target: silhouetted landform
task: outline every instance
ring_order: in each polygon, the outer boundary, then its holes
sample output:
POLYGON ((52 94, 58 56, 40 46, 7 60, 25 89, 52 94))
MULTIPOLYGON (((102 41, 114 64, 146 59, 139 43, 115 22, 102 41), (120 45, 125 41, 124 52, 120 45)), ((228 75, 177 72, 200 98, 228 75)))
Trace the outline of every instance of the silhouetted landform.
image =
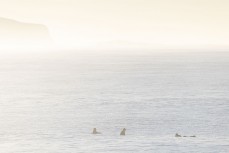
POLYGON ((121 131, 120 135, 125 135, 126 128, 125 130, 125 128, 121 131))
POLYGON ((102 133, 98 132, 96 128, 93 128, 93 130, 92 134, 100 134, 102 133))
POLYGON ((0 43, 5 42, 15 42, 37 42, 41 43, 42 42, 46 42, 50 40, 50 38, 49 31, 47 27, 41 24, 25 23, 14 20, 4 18, 0 18, 0 43))
POLYGON ((118 41, 113 41, 101 42, 96 45, 96 48, 103 49, 115 49, 113 50, 120 49, 129 49, 133 50, 134 48, 134 50, 141 49, 149 49, 153 47, 154 46, 155 46, 154 44, 144 43, 138 42, 126 41, 116 40, 118 41))

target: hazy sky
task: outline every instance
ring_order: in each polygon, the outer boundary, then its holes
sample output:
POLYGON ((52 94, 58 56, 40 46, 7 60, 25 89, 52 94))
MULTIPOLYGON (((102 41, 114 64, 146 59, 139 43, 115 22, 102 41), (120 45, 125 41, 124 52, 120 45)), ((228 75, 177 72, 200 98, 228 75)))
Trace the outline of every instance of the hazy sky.
POLYGON ((62 45, 79 47, 86 46, 92 46, 96 44, 103 46, 115 46, 115 45, 136 47, 137 46, 146 46, 149 48, 182 48, 193 49, 229 48, 229 0, 0 0, 0 17, 15 19, 20 21, 45 24, 48 27, 55 42, 62 45))

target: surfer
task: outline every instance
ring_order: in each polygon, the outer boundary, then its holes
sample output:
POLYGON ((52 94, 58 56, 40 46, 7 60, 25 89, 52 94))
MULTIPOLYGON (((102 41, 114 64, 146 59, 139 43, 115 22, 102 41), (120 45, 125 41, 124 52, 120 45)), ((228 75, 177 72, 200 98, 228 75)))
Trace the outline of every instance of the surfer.
POLYGON ((195 135, 189 136, 182 136, 177 133, 176 132, 175 137, 197 137, 195 135))
POLYGON ((125 135, 125 133, 126 129, 124 127, 120 134, 121 135, 125 135))
POLYGON ((96 128, 93 128, 93 130, 92 134, 102 134, 100 133, 99 131, 98 133, 96 128))
POLYGON ((175 137, 181 137, 181 134, 180 136, 177 132, 175 135, 175 137))

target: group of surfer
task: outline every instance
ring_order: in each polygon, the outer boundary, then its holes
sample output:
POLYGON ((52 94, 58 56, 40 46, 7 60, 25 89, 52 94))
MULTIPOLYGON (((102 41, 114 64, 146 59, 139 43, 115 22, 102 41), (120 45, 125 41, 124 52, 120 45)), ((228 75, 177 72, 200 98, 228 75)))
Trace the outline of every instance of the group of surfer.
MULTIPOLYGON (((195 135, 189 136, 181 136, 181 135, 177 133, 176 132, 175 137, 197 137, 195 135)), ((93 130, 92 134, 100 134, 102 133, 98 132, 96 128, 93 128, 93 130)), ((120 135, 125 135, 126 130, 124 127, 120 133, 120 135)))
MULTIPOLYGON (((98 132, 96 128, 93 128, 93 130, 92 134, 100 134, 102 133, 98 132)), ((125 135, 125 133, 126 129, 124 127, 120 134, 121 135, 125 135)))

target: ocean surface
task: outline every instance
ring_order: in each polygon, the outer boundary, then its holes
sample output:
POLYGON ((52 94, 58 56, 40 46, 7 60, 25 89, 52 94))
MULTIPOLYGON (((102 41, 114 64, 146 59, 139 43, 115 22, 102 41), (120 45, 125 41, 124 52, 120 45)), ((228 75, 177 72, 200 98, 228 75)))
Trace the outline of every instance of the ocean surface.
POLYGON ((59 53, 54 52, 47 55, 43 53, 8 55, 0 56, 0 153, 138 153, 229 153, 229 53, 218 52, 200 53, 171 53, 127 54, 93 54, 59 53), (196 134, 196 138, 186 137, 178 138, 174 137, 175 133, 188 136, 196 134), (94 127, 103 134, 97 135, 91 134, 94 127), (119 135, 122 128, 127 128, 126 136, 119 135))

